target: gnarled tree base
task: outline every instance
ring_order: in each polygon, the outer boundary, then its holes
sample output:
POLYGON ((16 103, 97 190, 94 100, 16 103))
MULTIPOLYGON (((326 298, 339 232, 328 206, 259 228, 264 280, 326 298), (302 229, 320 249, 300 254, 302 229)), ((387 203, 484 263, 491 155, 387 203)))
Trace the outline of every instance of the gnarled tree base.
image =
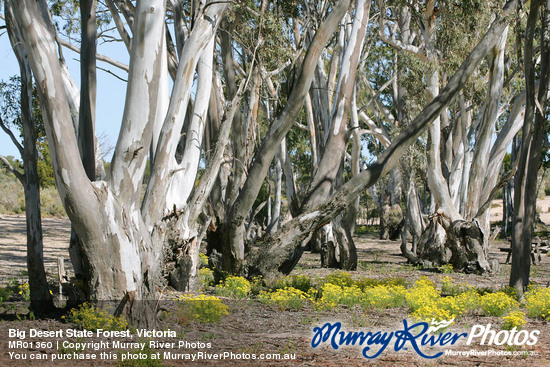
POLYGON ((187 216, 176 213, 172 213, 155 226, 153 234, 153 240, 163 244, 162 248, 163 254, 163 279, 167 279, 169 285, 179 291, 189 291, 193 292, 198 290, 199 286, 198 270, 199 264, 198 251, 199 253, 199 245, 196 235, 189 239, 189 231, 186 231, 187 225, 187 216))
POLYGON ((321 267, 332 268, 346 270, 355 270, 357 267, 357 253, 354 241, 349 227, 346 223, 339 219, 335 220, 318 231, 322 234, 321 257, 321 267))
POLYGON ((422 234, 418 245, 415 262, 425 267, 438 267, 445 264, 451 264, 455 270, 470 273, 476 273, 480 274, 488 272, 494 272, 498 271, 498 261, 494 260, 489 260, 487 256, 488 240, 483 233, 477 221, 470 221, 458 220, 451 223, 446 228, 434 219, 422 234))

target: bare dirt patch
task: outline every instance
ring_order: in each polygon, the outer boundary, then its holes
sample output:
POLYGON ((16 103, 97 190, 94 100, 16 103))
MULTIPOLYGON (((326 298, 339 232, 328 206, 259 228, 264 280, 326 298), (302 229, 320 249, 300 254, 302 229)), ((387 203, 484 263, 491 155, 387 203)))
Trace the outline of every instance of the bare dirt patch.
MULTIPOLYGON (((22 280, 26 279, 27 264, 26 263, 26 223, 24 215, 8 215, 0 214, 0 284, 5 285, 9 280, 13 279, 22 280)), ((70 267, 68 250, 70 235, 70 221, 66 218, 47 217, 42 219, 43 230, 44 262, 46 271, 52 278, 57 272, 57 258, 62 256, 65 260, 65 266, 70 267)))
MULTIPOLYGON (((510 366, 539 366, 550 365, 550 326, 546 321, 529 319, 527 330, 540 329, 539 341, 536 345, 523 347, 466 345, 463 340, 448 349, 463 351, 474 349, 480 351, 489 350, 507 352, 519 350, 536 354, 528 357, 478 356, 443 356, 435 360, 422 359, 411 348, 395 352, 392 343, 381 356, 371 361, 364 358, 359 347, 345 346, 337 350, 325 345, 315 349, 311 348, 311 340, 314 326, 321 326, 326 322, 340 321, 345 331, 395 331, 403 328, 403 319, 408 319, 408 310, 404 308, 365 311, 357 307, 342 307, 329 311, 317 311, 309 305, 298 311, 281 311, 276 308, 264 305, 253 299, 239 300, 224 299, 231 313, 219 322, 211 324, 193 323, 182 325, 177 324, 174 317, 175 303, 167 302, 164 306, 169 316, 162 321, 160 329, 176 330, 177 338, 155 338, 156 341, 186 341, 190 343, 211 343, 209 348, 193 347, 174 349, 173 353, 232 353, 236 355, 295 354, 296 360, 272 360, 266 361, 238 359, 188 361, 182 360, 164 360, 164 365, 281 366, 332 366, 338 364, 349 366, 361 366, 367 363, 383 366, 424 366, 428 365, 485 366, 501 365, 510 366)), ((398 242, 381 241, 373 234, 357 236, 359 266, 353 277, 387 278, 392 277, 404 278, 411 283, 424 275, 440 285, 443 275, 431 270, 420 270, 410 267, 401 255, 398 242)), ((51 354, 60 352, 52 348, 27 348, 18 351, 48 356, 46 361, 18 361, 10 358, 8 346, 8 329, 66 330, 75 327, 57 318, 42 320, 17 320, 11 315, 4 315, 0 330, 0 365, 19 365, 96 366, 117 365, 116 361, 51 361, 51 354)), ((13 277, 23 280, 26 266, 25 254, 24 217, 0 215, 0 273, 2 283, 13 277)), ((70 224, 66 219, 46 218, 44 222, 45 235, 44 244, 44 259, 52 282, 56 282, 56 260, 59 255, 68 260, 68 243, 70 232, 70 224)), ((501 288, 507 285, 511 265, 505 265, 506 253, 500 252, 498 248, 510 245, 502 241, 493 243, 491 253, 501 264, 501 269, 497 274, 483 275, 449 274, 456 283, 466 283, 481 288, 501 288)), ((319 268, 319 254, 305 253, 294 273, 320 278, 330 274, 332 270, 319 268)), ((485 325, 490 323, 499 331, 501 320, 497 318, 474 315, 460 319, 449 332, 469 332, 472 326, 478 324, 485 325)), ((532 279, 540 284, 546 284, 550 278, 550 257, 543 256, 542 263, 532 267, 532 279)), ((78 341, 80 338, 35 338, 34 341, 78 341)), ((448 347, 435 347, 422 350, 427 354, 434 354, 448 347)), ((174 299, 177 294, 164 289, 164 299, 174 299)), ((121 341, 135 342, 139 338, 135 336, 121 341)), ((129 351, 122 349, 113 352, 118 356, 129 351)), ((171 349, 158 350, 162 355, 171 349)))

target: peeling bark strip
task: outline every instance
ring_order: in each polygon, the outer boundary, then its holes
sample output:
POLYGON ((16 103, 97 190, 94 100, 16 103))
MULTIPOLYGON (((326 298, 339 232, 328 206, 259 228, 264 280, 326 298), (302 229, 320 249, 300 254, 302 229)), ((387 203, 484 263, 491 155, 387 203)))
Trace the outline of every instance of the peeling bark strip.
POLYGON ((504 8, 504 14, 497 16, 490 28, 476 47, 464 61, 448 83, 434 99, 399 135, 373 165, 348 181, 324 203, 304 213, 286 224, 276 233, 263 239, 261 246, 255 250, 248 263, 251 274, 260 273, 271 277, 287 259, 300 256, 313 231, 335 218, 341 211, 345 209, 354 198, 394 167, 404 152, 427 128, 441 113, 461 89, 480 63, 491 49, 496 45, 507 26, 506 16, 514 11, 519 3, 513 0, 508 2, 504 8))

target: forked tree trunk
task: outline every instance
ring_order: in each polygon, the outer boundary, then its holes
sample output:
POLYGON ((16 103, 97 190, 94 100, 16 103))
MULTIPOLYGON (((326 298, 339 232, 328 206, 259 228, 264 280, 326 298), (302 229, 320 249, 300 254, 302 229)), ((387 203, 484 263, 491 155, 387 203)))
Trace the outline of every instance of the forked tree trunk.
MULTIPOLYGON (((319 204, 328 198, 333 191, 343 184, 343 175, 342 164, 345 157, 346 149, 351 134, 348 125, 355 84, 355 78, 362 50, 368 22, 371 1, 356 1, 355 16, 351 28, 347 33, 345 26, 340 32, 340 46, 342 54, 338 61, 340 68, 332 107, 330 123, 326 132, 325 130, 326 143, 322 152, 320 161, 303 204, 303 210, 307 210, 319 204), (348 44, 344 44, 344 38, 348 38, 348 44)), ((322 265, 329 267, 341 267, 345 269, 354 269, 356 265, 356 252, 351 233, 352 226, 344 220, 330 225, 331 231, 326 231, 315 236, 315 242, 320 242, 322 265), (326 236, 332 232, 335 236, 326 236), (338 255, 343 255, 341 260, 338 255)))
MULTIPOLYGON (((440 221, 434 219, 421 238, 418 256, 428 264, 436 267, 453 260, 455 268, 471 271, 475 268, 482 272, 492 270, 487 259, 489 242, 489 218, 487 209, 479 214, 478 209, 488 199, 488 195, 495 186, 503 157, 491 157, 491 146, 498 117, 504 79, 504 51, 507 32, 507 27, 502 33, 501 38, 489 58, 489 86, 485 102, 478 118, 471 161, 465 161, 463 151, 455 148, 452 139, 462 140, 464 146, 469 145, 458 128, 453 130, 456 136, 449 136, 445 165, 442 161, 442 134, 441 119, 436 119, 429 132, 428 173, 428 181, 432 197, 432 213, 436 213, 436 217, 444 217, 448 225, 441 225, 440 221), (463 180, 460 189, 468 194, 462 196, 462 201, 457 201, 458 176, 444 173, 444 168, 450 168, 454 165, 456 169, 460 164, 464 164, 463 178, 467 175, 467 181, 463 180), (451 157, 455 151, 458 164, 454 164, 451 157), (479 235, 473 228, 479 229, 483 234, 479 235), (475 261, 475 267, 468 264, 475 261), (434 255, 440 250, 439 257, 434 255)), ((435 39, 435 23, 430 19, 425 19, 426 25, 424 35, 426 54, 429 59, 436 62, 435 39)), ((428 101, 435 97, 439 90, 439 75, 436 69, 429 70, 426 77, 427 83, 428 101)), ((503 154, 500 146, 495 145, 498 155, 503 154)), ((462 120, 463 125, 466 120, 463 115, 462 120)), ((505 138, 512 138, 502 134, 505 138)))
POLYGON ((90 270, 82 286, 88 299, 97 302, 115 302, 112 306, 120 312, 124 310, 133 324, 152 325, 155 321, 154 308, 147 307, 146 300, 155 300, 160 271, 159 260, 139 211, 139 188, 145 167, 146 149, 150 141, 151 131, 144 116, 155 116, 155 100, 149 97, 157 95, 156 81, 161 70, 157 57, 162 52, 164 28, 164 2, 151 0, 138 3, 135 30, 148 29, 148 38, 143 32, 135 31, 132 52, 132 64, 130 68, 129 93, 125 111, 125 123, 130 120, 139 135, 126 140, 129 130, 122 128, 122 137, 117 145, 118 152, 113 161, 110 183, 104 182, 90 183, 79 156, 72 118, 61 76, 62 72, 55 50, 53 34, 45 3, 32 1, 10 2, 14 10, 15 23, 23 37, 24 46, 28 53, 32 69, 37 82, 43 115, 58 188, 62 201, 79 237, 83 244, 83 256, 90 270), (149 75, 150 80, 140 77, 135 79, 135 75, 149 75), (125 175, 120 171, 137 173, 125 175))
POLYGON ((310 88, 315 68, 324 48, 350 5, 350 0, 343 0, 338 3, 320 26, 306 54, 299 73, 286 105, 280 112, 275 120, 270 126, 269 130, 257 152, 253 163, 242 188, 232 206, 227 219, 227 224, 224 230, 224 259, 223 270, 241 275, 244 271, 245 241, 245 228, 244 223, 251 210, 269 169, 274 156, 280 147, 280 143, 289 131, 301 110, 306 96, 310 88))
MULTIPOLYGON (((507 25, 507 20, 497 16, 488 31, 435 99, 406 127, 379 158, 376 162, 359 174, 348 181, 327 200, 320 205, 309 210, 282 226, 278 232, 261 240, 256 247, 251 249, 247 262, 249 275, 262 274, 268 278, 276 276, 281 271, 288 273, 299 260, 313 232, 332 220, 348 206, 359 194, 372 185, 382 176, 388 173, 398 162, 404 152, 428 127, 441 113, 462 88, 470 76, 490 50, 496 45, 507 25)), ((510 1, 504 8, 504 14, 515 11, 518 1, 510 1)))

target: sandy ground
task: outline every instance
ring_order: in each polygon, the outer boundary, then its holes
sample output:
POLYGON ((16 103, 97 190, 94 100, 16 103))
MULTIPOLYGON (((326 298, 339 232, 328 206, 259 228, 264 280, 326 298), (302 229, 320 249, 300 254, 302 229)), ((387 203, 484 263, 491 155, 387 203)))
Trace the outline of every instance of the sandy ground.
MULTIPOLYGON (((550 225, 550 196, 547 196, 543 199, 537 200, 537 211, 540 215, 540 220, 546 224, 546 225, 550 225)), ((491 222, 501 221, 503 212, 502 200, 493 200, 491 207, 491 222)))
MULTIPOLYGON (((550 366, 550 324, 543 320, 529 319, 526 330, 540 330, 539 342, 534 346, 519 348, 535 355, 527 357, 514 357, 444 356, 434 360, 422 359, 410 349, 397 352, 389 349, 372 362, 361 357, 361 350, 355 347, 345 347, 335 350, 327 346, 315 349, 311 348, 312 329, 327 322, 341 321, 345 330, 398 330, 403 327, 403 320, 409 318, 407 309, 403 307, 384 310, 365 310, 343 306, 329 311, 318 311, 308 305, 298 311, 281 311, 252 299, 238 300, 223 299, 230 309, 229 315, 217 323, 209 324, 198 323, 182 324, 176 319, 177 309, 174 302, 166 304, 167 318, 163 320, 159 329, 177 330, 177 337, 166 341, 180 340, 211 343, 211 349, 189 348, 183 350, 190 353, 205 352, 258 353, 296 353, 296 361, 272 361, 265 362, 238 360, 209 361, 203 360, 198 364, 184 361, 164 361, 164 365, 267 366, 362 366, 368 363, 381 366, 434 366, 439 365, 462 366, 550 366)), ((354 277, 388 278, 401 277, 411 283, 424 275, 440 285, 443 275, 429 269, 419 270, 409 266, 400 254, 399 242, 381 241, 374 235, 361 235, 356 238, 359 259, 357 271, 352 273, 354 277)), ((34 329, 47 330, 58 330, 75 327, 57 318, 41 320, 22 320, 4 315, 0 320, 0 365, 23 366, 98 366, 121 365, 110 361, 63 361, 54 363, 50 360, 55 348, 41 348, 23 349, 24 353, 37 353, 50 359, 46 362, 13 360, 9 358, 7 340, 14 340, 6 335, 9 328, 24 330, 34 329)), ((0 215, 0 280, 3 284, 10 279, 25 280, 25 217, 0 215)), ((67 219, 45 218, 44 223, 45 235, 44 256, 46 267, 51 280, 55 281, 57 257, 63 256, 67 267, 69 263, 67 250, 70 232, 70 225, 67 219)), ((490 254, 499 260, 501 267, 499 273, 480 276, 457 273, 449 274, 456 283, 465 283, 481 288, 501 288, 507 285, 511 266, 505 263, 506 253, 500 252, 499 247, 510 246, 505 241, 498 241, 491 244, 490 254)), ((306 274, 314 278, 324 277, 333 270, 319 268, 319 254, 305 253, 293 274, 306 274)), ((490 323, 500 330, 501 319, 476 314, 462 317, 458 323, 450 328, 451 332, 469 332, 473 325, 485 325, 490 323)), ((544 256, 541 264, 531 267, 531 279, 545 286, 550 278, 550 257, 544 256)), ((511 351, 509 346, 469 346, 462 342, 450 348, 457 351, 482 350, 511 351)), ((498 208, 495 204, 494 220, 500 220, 498 208)), ((543 207, 550 206, 550 198, 538 204, 543 207)), ((166 299, 174 299, 175 294, 166 291, 166 299)), ((550 218, 543 214, 542 220, 548 223, 550 218)), ((15 307, 26 306, 19 301, 15 307)), ((53 339, 61 342, 65 339, 53 339)))
MULTIPOLYGON (((9 280, 14 279, 25 282, 26 276, 26 240, 25 233, 26 227, 24 215, 8 215, 0 214, 0 284, 6 284, 9 280)), ((47 274, 52 278, 57 278, 57 257, 63 257, 66 270, 70 271, 71 267, 68 251, 68 247, 70 235, 70 221, 66 218, 59 218, 49 217, 43 219, 44 243, 44 261, 47 274)), ((541 219, 545 224, 550 225, 550 195, 541 200, 537 201, 537 207, 541 219)), ((491 209, 491 222, 502 221, 502 200, 494 200, 491 209)), ((508 246, 502 242, 492 246, 495 256, 507 256, 499 252, 497 247, 508 246)), ((367 251, 379 251, 368 245, 362 250, 367 251)), ((389 242, 385 247, 396 243, 389 242)), ((400 255, 397 247, 396 257, 400 255)), ((360 244, 358 249, 362 251, 360 244)))
MULTIPOLYGON (((8 215, 0 214, 0 284, 4 284, 14 278, 17 280, 25 280, 27 267, 26 262, 26 224, 24 215, 8 215)), ((48 275, 57 277, 57 257, 63 257, 66 268, 70 268, 70 263, 68 249, 70 234, 70 221, 66 218, 59 218, 50 217, 42 219, 43 230, 44 258, 45 269, 48 275)))

